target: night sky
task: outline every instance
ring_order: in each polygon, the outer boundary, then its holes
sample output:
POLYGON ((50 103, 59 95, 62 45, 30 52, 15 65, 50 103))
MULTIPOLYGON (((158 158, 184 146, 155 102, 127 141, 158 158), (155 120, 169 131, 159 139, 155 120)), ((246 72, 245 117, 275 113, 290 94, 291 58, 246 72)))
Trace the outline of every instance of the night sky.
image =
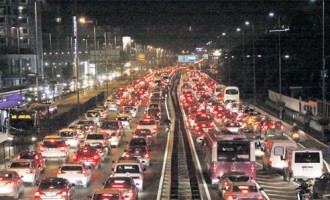
MULTIPOLYGON (((246 20, 253 21, 261 27, 268 23, 267 15, 271 11, 282 13, 284 21, 289 16, 294 14, 297 10, 310 9, 318 4, 312 4, 307 0, 256 0, 258 1, 248 0, 195 1, 191 0, 163 1, 158 0, 148 1, 133 0, 129 1, 101 0, 50 0, 44 5, 46 15, 44 21, 52 21, 55 15, 60 15, 68 19, 75 13, 79 16, 88 16, 97 20, 99 25, 104 25, 123 28, 125 35, 132 36, 139 43, 174 49, 191 49, 205 45, 205 43, 217 37, 223 32, 234 31, 238 26, 242 26, 246 20)), ((52 26, 52 23, 46 22, 44 28, 47 32, 47 26, 52 26)), ((70 19, 65 22, 70 26, 70 19)))

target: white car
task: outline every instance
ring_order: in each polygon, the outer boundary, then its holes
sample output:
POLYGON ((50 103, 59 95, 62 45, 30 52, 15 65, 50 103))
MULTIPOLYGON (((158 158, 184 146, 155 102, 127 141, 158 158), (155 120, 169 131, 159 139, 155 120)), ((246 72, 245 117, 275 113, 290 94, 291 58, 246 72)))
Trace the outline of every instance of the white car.
POLYGON ((46 159, 61 159, 64 161, 68 159, 69 152, 69 148, 64 139, 57 135, 49 135, 51 136, 46 136, 42 142, 40 144, 38 150, 46 159))
POLYGON ((85 116, 86 120, 90 120, 94 121, 94 122, 99 128, 101 125, 100 119, 101 117, 101 112, 98 110, 88 110, 85 114, 85 116))
POLYGON ((66 144, 70 147, 78 148, 76 147, 78 147, 80 143, 80 139, 79 139, 77 130, 72 128, 64 128, 59 131, 59 136, 64 139, 66 144))
POLYGON ((15 171, 0 170, 0 197, 7 196, 11 196, 15 199, 18 199, 24 192, 24 185, 22 180, 19 174, 15 171))
POLYGON ((116 131, 114 131, 108 134, 108 143, 110 146, 110 147, 114 146, 115 147, 119 147, 120 142, 122 137, 122 135, 116 131))
POLYGON ((140 191, 144 190, 143 189, 143 182, 144 172, 145 170, 139 160, 135 157, 119 157, 117 162, 115 164, 113 170, 112 168, 113 173, 112 176, 115 177, 132 177, 135 183, 139 190, 140 191))
POLYGON ((67 179, 70 183, 77 185, 81 185, 85 188, 86 188, 90 185, 91 181, 92 174, 90 169, 85 168, 82 164, 76 163, 68 163, 59 167, 59 169, 57 173, 57 177, 59 178, 63 178, 67 179))
POLYGON ((117 116, 116 120, 120 121, 123 127, 123 128, 128 129, 130 129, 130 121, 129 123, 130 119, 130 115, 125 113, 118 113, 117 116))
POLYGON ((40 179, 41 175, 41 171, 40 171, 39 167, 35 161, 31 160, 20 159, 12 162, 9 167, 8 170, 12 170, 15 171, 21 176, 24 183, 29 183, 34 186, 35 186, 40 179))

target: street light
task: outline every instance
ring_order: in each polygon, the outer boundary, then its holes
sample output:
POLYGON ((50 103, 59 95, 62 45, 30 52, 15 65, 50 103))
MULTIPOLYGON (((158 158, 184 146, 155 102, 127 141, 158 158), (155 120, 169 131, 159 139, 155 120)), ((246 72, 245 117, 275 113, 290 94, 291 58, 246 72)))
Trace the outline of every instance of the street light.
MULTIPOLYGON (((253 55, 253 59, 252 57, 253 61, 253 103, 256 104, 256 69, 255 52, 255 33, 254 26, 253 24, 251 25, 252 31, 252 37, 253 43, 252 41, 253 55)), ((247 21, 245 23, 246 26, 249 26, 251 22, 247 21)))
MULTIPOLYGON (((229 54, 230 44, 230 39, 228 34, 227 39, 227 49, 228 47, 227 54, 228 68, 228 83, 231 84, 231 78, 230 63, 230 58, 229 54)), ((222 36, 224 36, 225 38, 226 34, 225 31, 224 33, 223 31, 222 36)))
POLYGON ((73 26, 74 44, 74 60, 73 71, 75 74, 76 80, 76 84, 77 100, 77 116, 79 120, 80 114, 80 102, 79 85, 78 87, 79 81, 79 71, 78 66, 79 68, 78 50, 78 37, 77 24, 77 20, 76 16, 73 16, 73 26))
MULTIPOLYGON (((279 94, 280 112, 280 118, 284 117, 282 115, 282 113, 283 109, 281 100, 282 94, 282 75, 281 51, 281 32, 285 32, 289 31, 289 28, 282 28, 281 25, 281 15, 278 15, 278 29, 270 30, 268 31, 271 32, 278 32, 278 57, 279 75, 279 94)), ((275 17, 275 13, 271 12, 269 13, 269 17, 275 17)))

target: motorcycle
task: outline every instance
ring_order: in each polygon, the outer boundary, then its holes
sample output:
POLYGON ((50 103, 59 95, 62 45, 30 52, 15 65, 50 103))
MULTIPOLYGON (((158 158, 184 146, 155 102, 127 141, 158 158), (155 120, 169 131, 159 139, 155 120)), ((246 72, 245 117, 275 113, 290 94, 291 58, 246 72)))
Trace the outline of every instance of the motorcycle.
POLYGON ((303 179, 299 180, 300 184, 296 189, 297 191, 297 199, 300 200, 310 200, 312 199, 311 188, 312 184, 309 182, 313 180, 312 179, 302 180, 303 179))

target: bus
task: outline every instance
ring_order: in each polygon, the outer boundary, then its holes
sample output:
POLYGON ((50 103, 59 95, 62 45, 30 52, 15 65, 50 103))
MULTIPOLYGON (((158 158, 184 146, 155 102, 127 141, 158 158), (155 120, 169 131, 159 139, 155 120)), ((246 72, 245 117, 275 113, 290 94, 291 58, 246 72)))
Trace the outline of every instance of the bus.
POLYGON ((9 123, 11 129, 21 131, 28 132, 30 133, 35 131, 36 119, 36 111, 28 109, 22 108, 17 108, 19 109, 14 109, 10 111, 9 123))
POLYGON ((219 133, 213 132, 206 132, 204 137, 203 142, 204 163, 206 171, 210 176, 211 182, 213 184, 217 184, 221 176, 225 173, 232 171, 238 171, 243 172, 255 180, 256 174, 255 147, 255 143, 247 138, 245 134, 229 134, 227 135, 219 133))
POLYGON ((226 87, 225 87, 222 94, 223 94, 222 97, 223 95, 222 101, 226 103, 227 102, 239 102, 240 99, 239 88, 235 86, 228 86, 226 87))

